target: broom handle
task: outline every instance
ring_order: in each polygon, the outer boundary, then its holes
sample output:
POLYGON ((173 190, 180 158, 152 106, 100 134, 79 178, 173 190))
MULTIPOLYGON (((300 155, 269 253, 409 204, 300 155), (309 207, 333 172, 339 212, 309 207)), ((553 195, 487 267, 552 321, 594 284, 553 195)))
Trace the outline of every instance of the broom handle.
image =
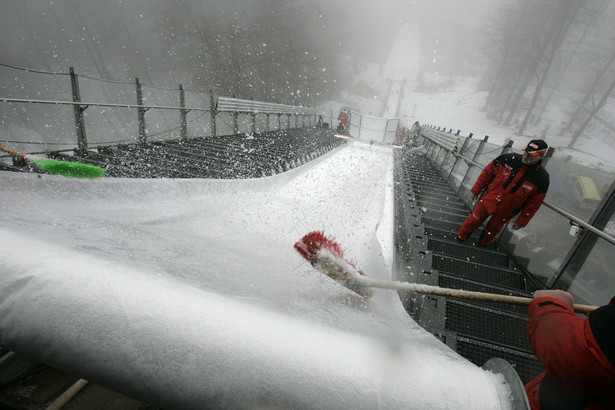
POLYGON ((25 159, 26 155, 27 154, 22 153, 6 147, 1 143, 0 144, 0 151, 3 151, 12 155, 20 157, 25 159))
MULTIPOLYGON (((425 294, 456 297, 462 299, 469 299, 502 303, 524 306, 528 306, 533 299, 531 298, 513 296, 455 289, 443 288, 435 286, 396 281, 388 281, 369 278, 364 275, 354 281, 355 284, 361 286, 372 287, 402 291, 410 291, 425 294)), ((574 304, 573 310, 577 313, 586 314, 596 309, 597 306, 574 304)))

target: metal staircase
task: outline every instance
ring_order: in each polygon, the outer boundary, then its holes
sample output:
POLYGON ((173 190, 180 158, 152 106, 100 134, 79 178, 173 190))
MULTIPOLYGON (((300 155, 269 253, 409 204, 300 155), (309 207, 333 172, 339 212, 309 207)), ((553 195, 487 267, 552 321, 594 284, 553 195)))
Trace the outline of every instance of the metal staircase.
MULTIPOLYGON (((497 243, 484 248, 478 244, 479 229, 464 242, 456 241, 456 233, 470 211, 432 165, 426 156, 402 151, 396 155, 397 179, 396 190, 398 261, 398 272, 402 272, 399 280, 465 290, 530 297, 533 289, 522 272, 516 269, 507 254, 497 249, 497 243)), ((542 371, 542 367, 531 351, 527 335, 527 308, 490 302, 471 301, 435 296, 426 296, 405 293, 400 295, 406 309, 417 322, 463 356, 480 366, 493 357, 503 358, 513 365, 524 383, 531 380, 542 371)))
MULTIPOLYGON (((344 139, 334 138, 332 129, 298 128, 257 134, 240 134, 216 137, 203 137, 184 140, 173 140, 159 141, 142 144, 99 146, 97 150, 77 151, 73 155, 57 152, 49 153, 49 157, 65 161, 76 161, 105 168, 107 177, 128 178, 211 178, 218 179, 257 178, 277 174, 299 166, 345 143, 344 139)), ((29 167, 22 160, 10 165, 0 163, 0 170, 27 172, 37 171, 29 167)))

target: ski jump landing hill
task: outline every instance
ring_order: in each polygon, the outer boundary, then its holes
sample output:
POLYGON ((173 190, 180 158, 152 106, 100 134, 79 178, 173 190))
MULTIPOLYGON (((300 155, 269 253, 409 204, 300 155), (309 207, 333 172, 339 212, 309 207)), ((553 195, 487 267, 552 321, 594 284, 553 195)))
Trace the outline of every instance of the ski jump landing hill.
POLYGON ((120 179, 76 180, 55 176, 0 172, 0 345, 99 384, 165 408, 252 408, 257 407, 353 409, 398 408, 446 408, 511 409, 509 386, 500 375, 482 369, 462 358, 410 319, 395 292, 379 289, 369 301, 316 272, 292 247, 307 232, 320 229, 333 236, 362 270, 374 278, 393 279, 393 150, 389 147, 350 142, 307 164, 273 177, 244 180, 175 179, 120 179))

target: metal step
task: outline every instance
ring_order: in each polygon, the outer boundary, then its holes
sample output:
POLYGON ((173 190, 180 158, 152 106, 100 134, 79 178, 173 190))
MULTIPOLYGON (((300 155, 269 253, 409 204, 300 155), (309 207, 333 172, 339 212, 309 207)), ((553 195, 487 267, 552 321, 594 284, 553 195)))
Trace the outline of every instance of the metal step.
MULTIPOLYGON (((456 241, 456 233, 470 212, 465 203, 458 198, 453 189, 441 186, 447 184, 425 156, 416 155, 403 161, 403 173, 410 204, 407 208, 419 212, 404 231, 422 240, 413 241, 410 249, 429 258, 406 257, 411 271, 424 273, 411 276, 420 283, 434 284, 446 288, 527 297, 531 297, 524 274, 516 270, 508 256, 492 245, 487 247, 479 246, 479 236, 483 229, 478 229, 464 242, 456 241)), ((469 360, 481 366, 491 358, 498 357, 505 359, 514 366, 524 383, 529 382, 542 371, 542 366, 531 352, 527 334, 528 315, 526 307, 492 302, 440 297, 402 298, 409 313, 423 326, 469 360)))
MULTIPOLYGON (((438 278, 438 286, 445 288, 456 289, 478 292, 524 297, 531 298, 531 293, 499 286, 491 285, 466 279, 443 273, 439 273, 438 278)), ((502 303, 474 300, 466 300, 467 302, 488 307, 492 309, 505 311, 522 315, 527 315, 527 307, 502 303)))
POLYGON ((524 384, 529 382, 544 370, 540 363, 534 355, 510 348, 506 346, 500 346, 463 336, 457 336, 456 345, 456 351, 463 356, 477 365, 481 366, 488 360, 494 357, 499 357, 509 362, 515 369, 524 384))
POLYGON ((521 290, 527 290, 525 278, 522 273, 511 269, 496 267, 486 264, 471 262, 465 260, 442 256, 434 254, 432 258, 432 267, 440 272, 447 273, 454 276, 462 277, 492 285, 521 290))
POLYGON ((423 214, 427 218, 454 223, 461 225, 467 219, 467 214, 463 214, 457 213, 454 210, 450 212, 444 211, 439 211, 428 208, 425 207, 423 214))
POLYGON ((451 242, 442 240, 438 240, 433 238, 429 238, 427 249, 443 256, 453 257, 459 259, 464 259, 469 262, 473 262, 487 264, 504 268, 510 268, 510 261, 507 255, 499 252, 495 252, 481 247, 466 246, 457 242, 451 242))
POLYGON ((526 329, 529 322, 527 315, 521 315, 514 313, 506 312, 462 301, 449 298, 446 302, 446 311, 445 326, 446 330, 450 330, 462 335, 479 339, 531 353, 526 329))

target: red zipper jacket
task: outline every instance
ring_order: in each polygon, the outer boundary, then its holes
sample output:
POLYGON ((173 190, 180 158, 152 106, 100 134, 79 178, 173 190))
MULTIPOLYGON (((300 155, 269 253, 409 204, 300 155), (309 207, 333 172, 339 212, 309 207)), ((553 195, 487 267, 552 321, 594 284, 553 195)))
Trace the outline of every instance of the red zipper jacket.
POLYGON ((510 218, 521 212, 515 223, 522 227, 526 226, 537 211, 544 200, 549 186, 549 175, 539 163, 527 166, 522 163, 522 154, 505 154, 496 158, 484 168, 471 190, 473 195, 478 196, 482 191, 481 201, 491 214, 499 211, 503 218, 510 218))
POLYGON ((547 370, 525 386, 532 409, 615 409, 615 306, 612 299, 609 304, 589 313, 588 319, 577 317, 573 310, 565 303, 558 299, 550 297, 543 297, 532 300, 528 309, 530 319, 528 330, 531 349, 547 370))

